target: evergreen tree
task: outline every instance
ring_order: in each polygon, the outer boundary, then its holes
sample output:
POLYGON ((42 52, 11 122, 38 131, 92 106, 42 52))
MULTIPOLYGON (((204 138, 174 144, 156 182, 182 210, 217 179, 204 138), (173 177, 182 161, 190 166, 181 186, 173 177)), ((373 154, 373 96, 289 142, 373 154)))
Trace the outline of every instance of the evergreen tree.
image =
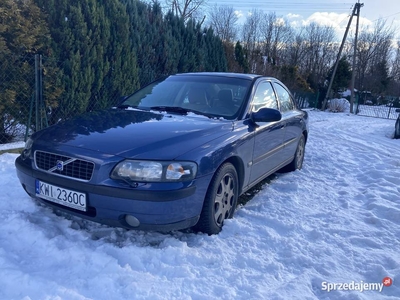
POLYGON ((143 85, 163 75, 173 74, 179 72, 212 71, 225 71, 227 67, 226 59, 221 40, 215 36, 211 29, 203 29, 200 24, 193 19, 185 20, 181 17, 175 15, 171 12, 167 12, 165 16, 162 15, 160 5, 156 2, 151 6, 135 0, 123 0, 127 6, 127 10, 132 28, 131 33, 131 39, 136 50, 139 69, 140 84, 143 85))
POLYGON ((53 115, 53 121, 70 117, 85 111, 106 107, 114 103, 122 96, 134 91, 138 87, 136 57, 129 39, 129 21, 125 6, 119 0, 110 0, 105 2, 98 0, 35 0, 46 11, 52 39, 52 57, 59 62, 62 71, 63 93, 58 107, 53 115))
MULTIPOLYGON (((343 56, 339 61, 335 76, 332 85, 332 91, 335 93, 339 93, 337 92, 342 91, 348 88, 349 86, 352 74, 351 69, 350 63, 348 61, 346 56, 343 56)), ((333 73, 333 67, 332 67, 329 72, 328 77, 330 81, 330 79, 333 73)))
POLYGON ((174 16, 172 12, 168 12, 165 17, 163 25, 166 29, 164 37, 164 42, 166 46, 165 49, 165 64, 163 74, 173 74, 178 72, 178 65, 180 53, 179 47, 180 45, 180 39, 178 33, 177 27, 183 25, 183 20, 178 17, 174 16))
POLYGON ((39 8, 30 0, 4 0, 0 2, 0 143, 10 141, 16 133, 17 123, 28 124, 29 109, 34 91, 34 66, 35 64, 34 55, 38 53, 43 53, 47 52, 48 48, 49 35, 44 18, 39 8))
POLYGON ((223 42, 222 42, 221 38, 216 35, 215 34, 212 28, 208 28, 203 35, 205 38, 205 44, 207 48, 205 59, 208 62, 209 66, 206 71, 213 71, 226 72, 228 69, 227 55, 226 55, 223 42))
POLYGON ((169 28, 165 23, 160 5, 156 2, 152 5, 136 0, 123 0, 126 5, 126 9, 129 17, 130 31, 130 38, 137 57, 137 62, 139 69, 139 78, 141 86, 149 83, 162 75, 176 72, 176 63, 170 59, 177 55, 177 48, 169 28))
POLYGON ((187 22, 186 26, 182 28, 182 35, 183 37, 181 47, 180 58, 178 66, 178 72, 190 72, 197 71, 197 66, 198 68, 199 63, 196 59, 196 54, 198 50, 196 40, 196 32, 195 21, 191 19, 187 22))
POLYGON ((312 90, 309 86, 306 80, 300 75, 297 67, 289 66, 283 66, 279 68, 277 77, 279 77, 281 81, 285 82, 285 84, 290 90, 300 92, 311 92, 312 90))
POLYGON ((235 46, 235 58, 239 65, 242 69, 242 72, 247 73, 249 72, 249 66, 247 58, 245 52, 244 48, 241 45, 239 41, 238 40, 235 46))
POLYGON ((184 42, 184 38, 185 26, 184 19, 175 15, 171 12, 168 12, 164 20, 164 25, 167 29, 166 35, 166 40, 168 44, 169 44, 171 48, 170 57, 169 63, 172 68, 168 74, 171 74, 179 72, 183 72, 182 67, 181 69, 182 63, 182 58, 184 46, 185 40, 184 42))
MULTIPOLYGON (((115 104, 115 99, 133 92, 139 87, 138 70, 135 51, 129 38, 130 34, 129 17, 126 11, 126 6, 118 1, 104 1, 104 7, 107 22, 110 27, 109 43, 105 49, 105 55, 108 66, 107 72, 100 88, 101 101, 95 101, 91 107, 104 107, 115 104)), ((94 93, 92 93, 92 100, 94 93)))
POLYGON ((372 91, 379 95, 383 95, 387 89, 389 85, 391 79, 389 75, 389 70, 387 61, 383 60, 380 61, 371 67, 371 74, 369 83, 370 83, 372 87, 371 91, 372 91))

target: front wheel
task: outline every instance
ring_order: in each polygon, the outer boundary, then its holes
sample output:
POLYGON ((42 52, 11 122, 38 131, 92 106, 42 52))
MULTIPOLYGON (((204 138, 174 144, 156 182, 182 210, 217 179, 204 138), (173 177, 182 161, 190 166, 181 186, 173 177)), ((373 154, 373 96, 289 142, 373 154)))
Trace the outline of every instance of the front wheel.
POLYGON ((237 205, 238 193, 238 176, 235 167, 230 163, 225 163, 216 171, 206 194, 200 218, 194 229, 208 234, 218 234, 221 230, 225 219, 232 218, 237 205))

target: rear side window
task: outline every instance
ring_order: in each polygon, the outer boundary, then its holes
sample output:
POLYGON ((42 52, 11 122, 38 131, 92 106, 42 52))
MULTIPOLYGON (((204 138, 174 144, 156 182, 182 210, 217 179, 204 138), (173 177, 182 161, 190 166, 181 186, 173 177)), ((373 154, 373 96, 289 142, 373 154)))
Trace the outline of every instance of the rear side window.
POLYGON ((280 103, 280 110, 282 113, 288 111, 292 110, 295 108, 293 100, 290 94, 287 90, 286 88, 285 88, 281 85, 277 83, 274 83, 274 87, 276 91, 279 103, 280 103))

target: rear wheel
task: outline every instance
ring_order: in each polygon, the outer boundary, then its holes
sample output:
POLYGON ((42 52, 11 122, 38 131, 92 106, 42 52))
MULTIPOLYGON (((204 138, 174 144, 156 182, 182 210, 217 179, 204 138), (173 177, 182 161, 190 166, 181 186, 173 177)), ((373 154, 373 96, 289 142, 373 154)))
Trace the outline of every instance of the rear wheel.
POLYGON ((302 134, 299 140, 295 154, 295 156, 293 160, 290 164, 285 167, 285 171, 294 171, 297 169, 301 169, 303 164, 305 151, 305 138, 302 134))
POLYGON ((218 234, 221 230, 225 219, 232 218, 237 205, 238 193, 238 176, 235 167, 229 163, 225 163, 215 173, 207 192, 204 202, 202 211, 198 222, 193 229, 209 234, 218 234))

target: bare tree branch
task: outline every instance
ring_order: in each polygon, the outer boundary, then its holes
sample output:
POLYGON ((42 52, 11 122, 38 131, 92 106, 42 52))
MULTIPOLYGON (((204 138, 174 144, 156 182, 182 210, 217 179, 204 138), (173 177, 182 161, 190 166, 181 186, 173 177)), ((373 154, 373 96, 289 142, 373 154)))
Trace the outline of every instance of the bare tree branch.
POLYGON ((210 24, 213 29, 218 36, 224 41, 228 42, 232 42, 236 40, 238 30, 237 27, 238 18, 233 7, 231 6, 218 6, 216 3, 211 9, 209 13, 210 17, 210 24))
POLYGON ((186 21, 192 18, 199 18, 201 12, 200 9, 206 4, 206 0, 166 0, 167 5, 174 14, 181 17, 186 21))

